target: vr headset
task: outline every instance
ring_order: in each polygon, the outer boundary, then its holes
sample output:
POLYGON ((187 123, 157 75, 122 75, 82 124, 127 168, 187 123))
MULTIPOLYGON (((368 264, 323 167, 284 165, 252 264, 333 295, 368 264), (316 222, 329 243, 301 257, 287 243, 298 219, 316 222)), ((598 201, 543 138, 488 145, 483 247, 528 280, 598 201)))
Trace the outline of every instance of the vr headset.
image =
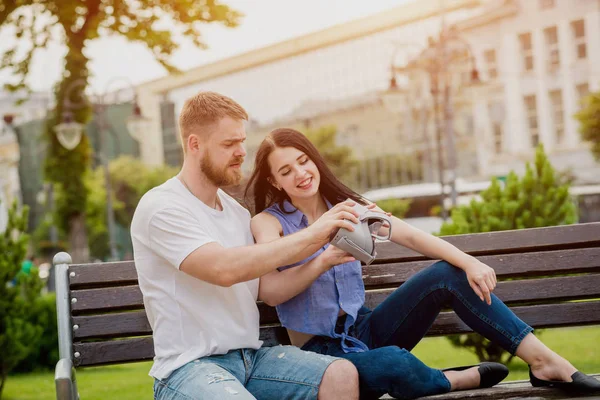
POLYGON ((390 240, 392 229, 391 218, 385 214, 380 212, 370 210, 366 207, 355 202, 354 208, 359 214, 359 224, 349 221, 354 225, 355 231, 350 231, 344 228, 338 229, 331 237, 330 243, 340 249, 349 253, 358 260, 369 266, 376 257, 375 244, 375 240, 383 241, 390 240), (389 227, 387 236, 382 236, 378 235, 378 231, 386 223, 389 227))

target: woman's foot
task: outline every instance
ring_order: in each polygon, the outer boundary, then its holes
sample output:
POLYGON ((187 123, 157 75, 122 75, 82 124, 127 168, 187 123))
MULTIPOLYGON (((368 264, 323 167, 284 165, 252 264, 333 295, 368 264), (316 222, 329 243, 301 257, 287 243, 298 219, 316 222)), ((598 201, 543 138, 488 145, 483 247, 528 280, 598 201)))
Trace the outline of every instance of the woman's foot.
POLYGON ((578 370, 565 359, 550 349, 539 340, 533 333, 529 333, 522 340, 517 349, 515 354, 529 365, 532 373, 537 378, 543 380, 552 380, 568 382, 572 381, 571 376, 578 370))
POLYGON ((534 362, 530 364, 530 372, 537 378, 541 380, 571 382, 572 380, 572 375, 578 370, 565 359, 555 353, 551 357, 545 358, 540 357, 534 362))
POLYGON ((444 369, 442 371, 451 384, 451 391, 491 387, 499 383, 508 375, 509 371, 507 367, 500 363, 484 362, 479 365, 444 369))
POLYGON ((578 371, 572 374, 569 381, 560 380, 543 380, 534 376, 530 367, 529 373, 531 385, 535 387, 552 387, 560 389, 570 393, 600 393, 600 381, 599 381, 593 377, 586 375, 578 371))

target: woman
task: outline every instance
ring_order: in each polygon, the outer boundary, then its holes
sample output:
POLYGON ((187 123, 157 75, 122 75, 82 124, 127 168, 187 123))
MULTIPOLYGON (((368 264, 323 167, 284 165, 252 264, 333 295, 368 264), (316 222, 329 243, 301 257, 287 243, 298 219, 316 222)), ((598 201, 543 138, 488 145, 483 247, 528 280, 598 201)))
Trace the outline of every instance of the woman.
MULTIPOLYGON (((356 365, 361 379, 361 398, 377 398, 386 393, 396 398, 413 398, 462 389, 491 386, 504 379, 508 371, 500 364, 488 363, 478 366, 439 371, 426 366, 409 352, 426 333, 442 308, 450 306, 465 323, 478 332, 529 364, 531 383, 536 386, 558 386, 571 391, 600 390, 600 383, 576 370, 569 362, 549 349, 532 334, 533 329, 513 314, 492 292, 497 284, 494 270, 445 241, 415 228, 392 216, 392 233, 391 240, 431 258, 443 260, 417 273, 372 311, 364 307, 364 288, 360 263, 334 246, 326 246, 310 257, 297 264, 284 266, 260 279, 259 299, 276 308, 282 325, 287 328, 291 343, 306 350, 348 359, 356 365)), ((246 198, 253 201, 255 214, 250 224, 257 243, 267 242, 299 231, 311 224, 338 203, 349 198, 363 206, 370 203, 336 179, 317 150, 303 134, 291 129, 276 129, 262 142, 256 155, 255 168, 248 183, 246 198)))

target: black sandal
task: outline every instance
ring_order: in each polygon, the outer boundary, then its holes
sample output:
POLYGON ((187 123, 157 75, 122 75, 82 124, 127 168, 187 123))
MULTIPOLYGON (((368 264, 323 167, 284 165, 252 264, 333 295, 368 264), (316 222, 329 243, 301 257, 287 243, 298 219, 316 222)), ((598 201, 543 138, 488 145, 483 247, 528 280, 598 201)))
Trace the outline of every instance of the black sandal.
POLYGON ((571 376, 572 382, 556 381, 550 381, 539 379, 532 374, 531 367, 529 367, 530 382, 533 387, 551 387, 563 390, 564 391, 572 393, 585 393, 600 392, 600 381, 579 371, 576 372, 571 376))
POLYGON ((509 369, 504 365, 500 363, 490 362, 482 362, 482 363, 475 365, 443 369, 442 371, 460 371, 479 366, 478 371, 480 375, 480 384, 478 388, 488 388, 494 386, 499 383, 506 378, 509 373, 509 369))

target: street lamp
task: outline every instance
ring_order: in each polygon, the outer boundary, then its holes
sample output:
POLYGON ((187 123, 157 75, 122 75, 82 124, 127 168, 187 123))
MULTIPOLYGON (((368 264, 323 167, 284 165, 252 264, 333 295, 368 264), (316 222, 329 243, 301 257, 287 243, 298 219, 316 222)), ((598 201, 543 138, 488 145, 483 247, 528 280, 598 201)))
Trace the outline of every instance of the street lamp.
POLYGON ((80 143, 84 127, 84 125, 73 120, 72 113, 69 111, 64 111, 62 118, 62 122, 54 127, 58 140, 61 145, 68 150, 73 150, 80 143))
POLYGON ((392 65, 392 75, 390 79, 390 84, 388 89, 381 94, 383 104, 390 112, 395 113, 400 113, 406 109, 407 105, 407 94, 406 90, 398 86, 396 78, 395 73, 392 65))
POLYGON ((11 133, 14 129, 13 124, 14 118, 14 114, 4 114, 3 117, 4 125, 1 132, 0 133, 3 135, 11 133))
MULTIPOLYGON (((454 114, 452 100, 452 73, 451 66, 458 61, 464 62, 468 58, 469 66, 469 85, 481 84, 472 49, 469 43, 461 37, 455 27, 447 28, 443 21, 441 30, 437 39, 429 38, 428 46, 421 52, 417 59, 410 62, 407 66, 397 67, 392 63, 392 76, 389 89, 382 93, 382 99, 387 108, 394 113, 399 109, 397 104, 400 100, 400 93, 397 87, 396 74, 419 70, 425 72, 429 80, 429 84, 436 124, 436 130, 438 153, 438 165, 442 196, 442 218, 447 219, 447 211, 444 204, 445 192, 444 188, 446 179, 450 185, 452 206, 455 207, 457 203, 456 181, 457 177, 456 147, 454 129, 454 114), (442 125, 438 113, 438 108, 443 109, 443 126, 447 143, 447 175, 445 179, 442 151, 442 125), (440 105, 440 95, 442 100, 440 105)), ((405 99, 404 104, 408 104, 409 99, 405 99)))
MULTIPOLYGON (((105 137, 104 133, 108 125, 106 117, 108 86, 114 81, 110 81, 104 93, 99 96, 99 101, 94 108, 94 112, 99 120, 99 140, 97 157, 103 165, 106 190, 106 202, 107 224, 109 239, 110 256, 113 261, 119 259, 117 250, 116 235, 116 228, 113 204, 112 201, 112 187, 110 177, 108 156, 104 154, 105 148, 105 137)), ((59 142, 62 146, 68 150, 72 150, 80 143, 83 131, 84 125, 73 121, 71 110, 82 106, 82 104, 76 105, 72 104, 69 99, 69 93, 72 88, 85 82, 81 80, 72 83, 72 85, 67 89, 64 101, 64 110, 62 116, 62 122, 55 127, 55 131, 59 142)), ((148 118, 144 117, 138 104, 136 94, 133 101, 133 111, 132 115, 128 117, 126 123, 129 134, 137 141, 141 140, 144 133, 148 130, 148 126, 152 121, 148 118)), ((128 82, 131 87, 135 94, 135 88, 128 82)))

